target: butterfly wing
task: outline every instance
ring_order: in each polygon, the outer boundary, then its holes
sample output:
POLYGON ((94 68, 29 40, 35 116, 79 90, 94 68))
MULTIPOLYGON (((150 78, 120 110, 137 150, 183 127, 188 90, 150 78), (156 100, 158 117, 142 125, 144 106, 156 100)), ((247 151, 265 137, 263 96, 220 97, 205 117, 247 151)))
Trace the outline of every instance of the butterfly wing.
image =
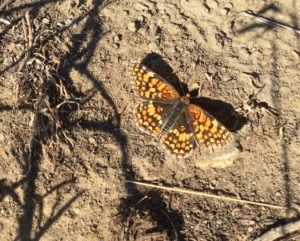
POLYGON ((185 113, 183 111, 173 125, 168 131, 166 134, 164 134, 161 141, 164 147, 168 153, 177 157, 183 158, 187 157, 192 151, 194 146, 195 139, 194 141, 193 131, 191 127, 188 122, 188 118, 185 113))
POLYGON ((139 103, 136 107, 135 112, 136 122, 137 122, 140 129, 145 132, 152 135, 157 136, 161 134, 161 130, 163 123, 165 123, 172 109, 172 104, 170 103, 164 103, 152 101, 146 101, 139 103))
POLYGON ((134 94, 138 97, 145 99, 161 100, 168 101, 178 100, 180 97, 179 93, 170 84, 157 74, 152 71, 141 64, 136 62, 132 62, 129 67, 130 73, 133 81, 132 83, 134 94))
POLYGON ((198 144, 203 145, 206 147, 225 146, 232 144, 234 140, 232 134, 219 122, 215 118, 198 106, 189 103, 188 108, 188 114, 190 118, 190 122, 194 129, 194 134, 198 144))

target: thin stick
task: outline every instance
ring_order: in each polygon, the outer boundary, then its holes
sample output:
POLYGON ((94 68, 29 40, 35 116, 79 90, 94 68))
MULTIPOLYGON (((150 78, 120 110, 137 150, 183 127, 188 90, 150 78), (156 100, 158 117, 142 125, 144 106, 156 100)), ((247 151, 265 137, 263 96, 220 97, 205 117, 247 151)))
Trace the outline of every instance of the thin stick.
POLYGON ((18 71, 21 71, 27 62, 30 56, 31 56, 31 52, 33 43, 33 30, 31 25, 29 12, 27 11, 23 20, 22 18, 22 23, 24 34, 24 38, 26 39, 27 43, 27 49, 25 53, 25 56, 22 63, 20 65, 18 69, 18 71), (25 20, 27 24, 27 28, 25 22, 25 20))
POLYGON ((139 185, 147 187, 155 188, 163 190, 172 191, 182 193, 192 194, 192 195, 208 197, 217 199, 222 200, 234 202, 238 202, 248 204, 267 207, 277 209, 288 209, 288 207, 286 207, 270 204, 257 202, 240 199, 227 197, 210 194, 204 192, 189 190, 181 188, 175 187, 170 187, 162 186, 151 184, 140 182, 139 181, 125 180, 126 183, 130 183, 132 184, 139 185))
POLYGON ((0 18, 0 22, 1 22, 9 26, 11 25, 11 22, 3 18, 0 18))
POLYGON ((289 26, 287 25, 276 22, 263 17, 259 16, 248 11, 244 12, 243 13, 243 14, 250 17, 258 20, 267 24, 271 26, 276 27, 282 28, 293 32, 299 34, 300 34, 300 30, 289 26))

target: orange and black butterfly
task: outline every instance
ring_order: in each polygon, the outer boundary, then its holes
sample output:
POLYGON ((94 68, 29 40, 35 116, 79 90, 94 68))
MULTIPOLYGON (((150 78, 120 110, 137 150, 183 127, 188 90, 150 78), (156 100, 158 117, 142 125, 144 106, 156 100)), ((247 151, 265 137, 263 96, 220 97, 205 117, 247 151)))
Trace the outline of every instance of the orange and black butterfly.
POLYGON ((160 76, 139 63, 133 61, 129 67, 132 80, 132 86, 134 94, 142 101, 136 106, 135 113, 136 120, 140 129, 147 133, 161 138, 162 145, 166 149, 168 153, 177 157, 187 157, 192 151, 196 142, 201 147, 219 147, 226 146, 233 143, 233 136, 228 130, 211 115, 198 106, 190 103, 189 94, 182 96, 165 80, 160 76))

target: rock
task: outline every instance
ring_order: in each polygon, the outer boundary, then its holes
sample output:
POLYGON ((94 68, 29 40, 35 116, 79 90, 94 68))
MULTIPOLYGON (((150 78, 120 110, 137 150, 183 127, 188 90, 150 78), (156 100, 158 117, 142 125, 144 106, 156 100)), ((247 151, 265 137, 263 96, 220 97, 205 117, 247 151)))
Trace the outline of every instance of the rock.
POLYGON ((228 15, 228 14, 230 11, 230 9, 228 8, 224 8, 220 10, 221 14, 224 15, 228 15))

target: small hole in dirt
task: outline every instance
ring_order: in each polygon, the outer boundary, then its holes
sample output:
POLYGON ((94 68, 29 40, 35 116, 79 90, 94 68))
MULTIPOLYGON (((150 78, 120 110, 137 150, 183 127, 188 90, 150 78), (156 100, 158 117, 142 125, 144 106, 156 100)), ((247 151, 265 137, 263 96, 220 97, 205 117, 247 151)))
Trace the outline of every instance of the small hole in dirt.
POLYGON ((156 30, 156 34, 161 34, 162 30, 159 26, 158 26, 156 30))
POLYGON ((141 21, 137 20, 135 22, 134 20, 135 27, 138 31, 142 26, 142 25, 141 21))
POLYGON ((123 35, 122 34, 118 34, 117 36, 120 42, 123 38, 123 35))

